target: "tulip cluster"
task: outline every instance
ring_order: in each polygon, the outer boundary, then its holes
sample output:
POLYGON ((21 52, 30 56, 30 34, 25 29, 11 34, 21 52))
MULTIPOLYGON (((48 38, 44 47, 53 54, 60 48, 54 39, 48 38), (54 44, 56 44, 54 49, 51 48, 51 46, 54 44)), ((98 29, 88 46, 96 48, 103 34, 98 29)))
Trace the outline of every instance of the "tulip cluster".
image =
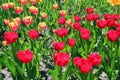
POLYGON ((97 66, 101 63, 102 59, 102 57, 97 53, 92 53, 87 57, 89 58, 85 58, 75 57, 73 63, 74 61, 74 65, 75 65, 79 68, 82 73, 86 73, 90 72, 90 71, 92 68, 92 66, 97 66))

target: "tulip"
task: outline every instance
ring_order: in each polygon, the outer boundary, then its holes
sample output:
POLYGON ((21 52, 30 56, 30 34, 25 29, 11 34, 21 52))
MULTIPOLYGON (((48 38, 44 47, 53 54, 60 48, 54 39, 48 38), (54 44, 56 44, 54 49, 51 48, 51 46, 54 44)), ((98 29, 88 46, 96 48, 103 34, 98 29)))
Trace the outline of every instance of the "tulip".
POLYGON ((96 53, 91 53, 88 57, 88 59, 92 62, 92 66, 98 66, 102 61, 102 56, 101 58, 100 54, 96 53))
POLYGON ((4 10, 8 10, 9 8, 8 4, 7 3, 3 3, 5 4, 2 4, 2 9, 4 10))
POLYGON ((89 15, 90 14, 94 12, 93 8, 89 7, 87 9, 86 7, 86 11, 89 15))
POLYGON ((113 30, 109 30, 107 33, 107 37, 109 41, 110 40, 112 42, 116 41, 118 37, 117 32, 113 30))
POLYGON ((89 40, 90 38, 90 31, 86 28, 81 28, 80 31, 81 38, 85 40, 89 40))
POLYGON ((38 30, 30 30, 28 33, 29 37, 32 39, 37 39, 39 37, 39 33, 38 30))
POLYGON ((19 61, 23 63, 27 63, 31 62, 34 56, 34 54, 29 50, 21 50, 17 52, 16 55, 19 61))
POLYGON ((70 56, 69 58, 69 53, 67 52, 58 52, 60 53, 55 54, 57 53, 54 53, 54 60, 57 66, 62 66, 60 67, 65 66, 68 64, 69 60, 70 56))
POLYGON ((56 32, 57 36, 62 37, 66 36, 67 34, 68 36, 68 29, 66 28, 60 28, 56 30, 56 32))
POLYGON ((59 50, 57 51, 64 49, 64 42, 56 42, 56 40, 53 44, 55 50, 59 50))
POLYGON ((23 12, 23 8, 21 7, 17 7, 16 6, 15 11, 17 14, 21 14, 23 12))
POLYGON ((47 26, 45 22, 42 22, 37 25, 41 28, 39 29, 45 30, 47 26))
POLYGON ((65 10, 61 10, 60 12, 60 16, 63 17, 66 15, 66 11, 65 10))
POLYGON ((28 16, 26 17, 25 18, 24 16, 23 21, 25 25, 29 25, 32 24, 32 16, 28 16))
POLYGON ((4 40, 8 43, 6 44, 11 44, 17 41, 18 37, 18 34, 15 32, 5 32, 4 35, 4 40))
POLYGON ((53 4, 53 9, 57 10, 58 8, 58 4, 53 4))

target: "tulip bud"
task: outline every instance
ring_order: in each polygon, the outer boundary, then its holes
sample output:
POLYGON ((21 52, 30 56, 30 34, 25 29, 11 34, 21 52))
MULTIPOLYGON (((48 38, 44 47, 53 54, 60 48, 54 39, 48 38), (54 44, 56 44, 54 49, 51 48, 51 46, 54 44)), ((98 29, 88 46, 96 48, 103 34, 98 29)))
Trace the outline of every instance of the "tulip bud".
POLYGON ((89 7, 87 9, 86 7, 86 11, 89 15, 90 14, 94 12, 93 8, 89 7))
POLYGON ((48 18, 47 17, 47 13, 41 13, 41 17, 44 19, 48 18))
POLYGON ((66 11, 65 10, 61 10, 60 12, 60 16, 63 17, 66 15, 66 11))
POLYGON ((5 41, 2 41, 2 45, 5 46, 7 45, 7 41, 3 40, 5 41))
POLYGON ((53 4, 53 9, 57 10, 58 8, 58 4, 53 4))
POLYGON ((43 30, 47 29, 45 28, 47 27, 45 22, 41 22, 41 24, 40 22, 38 26, 43 30))
POLYGON ((72 25, 72 20, 70 19, 66 21, 66 24, 70 26, 72 25))

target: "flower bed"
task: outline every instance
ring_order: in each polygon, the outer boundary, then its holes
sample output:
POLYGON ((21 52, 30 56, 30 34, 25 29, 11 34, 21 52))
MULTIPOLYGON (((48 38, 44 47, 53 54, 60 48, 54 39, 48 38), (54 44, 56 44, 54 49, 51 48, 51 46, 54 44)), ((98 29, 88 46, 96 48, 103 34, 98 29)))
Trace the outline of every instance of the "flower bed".
MULTIPOLYGON (((105 72, 107 79, 111 80, 115 80, 119 78, 119 74, 120 68, 119 70, 120 63, 119 65, 120 57, 120 28, 119 1, 110 0, 104 1, 99 0, 99 1, 92 0, 90 3, 90 1, 74 0, 76 1, 62 0, 56 1, 34 0, 20 0, 14 1, 7 0, 9 1, 1 1, 1 8, 0 12, 1 16, 1 23, 0 21, 1 29, 1 36, 0 63, 0 70, 4 67, 8 69, 11 74, 11 78, 14 80, 31 80, 47 79, 46 77, 48 76, 55 80, 96 80, 100 79, 101 74, 105 72), (52 66, 45 69, 45 75, 48 75, 43 77, 42 67, 44 62, 45 67, 52 66), (99 4, 101 6, 96 6, 99 4)), ((1 74, 1 80, 4 79, 1 74)))

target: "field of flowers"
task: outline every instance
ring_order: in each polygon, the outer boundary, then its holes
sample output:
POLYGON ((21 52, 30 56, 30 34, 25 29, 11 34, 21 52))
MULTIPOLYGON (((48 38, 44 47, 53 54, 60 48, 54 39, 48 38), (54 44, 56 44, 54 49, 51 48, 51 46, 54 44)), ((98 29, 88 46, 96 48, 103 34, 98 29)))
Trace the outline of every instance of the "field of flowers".
POLYGON ((10 78, 6 79, 6 80, 10 80, 11 77, 12 80, 120 80, 120 5, 120 0, 0 0, 0 80, 5 80, 2 72, 3 68, 7 68, 8 72, 10 72, 10 78), (106 78, 100 78, 103 73, 106 78), (43 66, 45 71, 42 72, 43 66), (51 78, 46 78, 49 76, 51 78))

